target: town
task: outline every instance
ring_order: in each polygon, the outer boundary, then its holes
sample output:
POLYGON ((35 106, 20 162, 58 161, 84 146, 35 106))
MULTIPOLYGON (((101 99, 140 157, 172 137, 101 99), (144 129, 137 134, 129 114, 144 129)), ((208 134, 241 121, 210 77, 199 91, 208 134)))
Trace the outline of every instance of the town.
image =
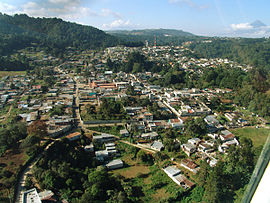
MULTIPOLYGON (((37 55, 34 47, 20 53, 27 57, 35 64, 41 64, 38 71, 34 70, 24 75, 6 76, 0 80, 0 93, 1 123, 5 124, 9 122, 26 123, 28 134, 33 132, 33 136, 38 134, 39 141, 29 140, 19 143, 28 147, 31 159, 20 173, 15 192, 16 202, 27 202, 26 199, 35 199, 34 201, 62 199, 62 202, 68 202, 66 195, 59 196, 61 192, 52 190, 39 182, 39 178, 33 174, 39 174, 33 169, 35 165, 41 166, 37 159, 43 152, 52 148, 55 143, 62 142, 74 143, 76 150, 83 149, 87 160, 93 159, 97 167, 103 167, 110 172, 126 173, 131 168, 145 164, 157 166, 155 170, 166 175, 172 185, 182 191, 190 190, 201 184, 198 173, 207 167, 201 165, 203 160, 212 169, 222 160, 226 159, 231 146, 238 147, 241 143, 239 136, 235 134, 235 130, 247 127, 262 128, 269 123, 260 116, 234 104, 228 95, 233 94, 233 90, 226 88, 186 88, 165 87, 157 82, 164 77, 160 73, 148 71, 142 72, 140 67, 136 63, 132 66, 139 70, 128 73, 121 71, 117 72, 109 66, 108 61, 115 64, 127 62, 129 54, 138 53, 146 57, 150 61, 163 67, 167 64, 185 73, 201 75, 203 69, 216 68, 220 66, 239 69, 245 72, 253 68, 252 67, 225 59, 196 59, 192 57, 192 52, 184 43, 183 46, 149 46, 134 48, 120 46, 107 48, 101 51, 75 51, 70 49, 64 60, 48 55, 41 51, 37 55), (140 163, 128 159, 127 148, 135 149, 135 154, 140 163), (39 132, 36 126, 44 131, 39 132)), ((148 172, 148 166, 141 166, 148 172)), ((134 175, 125 177, 135 178, 137 174, 134 175)))

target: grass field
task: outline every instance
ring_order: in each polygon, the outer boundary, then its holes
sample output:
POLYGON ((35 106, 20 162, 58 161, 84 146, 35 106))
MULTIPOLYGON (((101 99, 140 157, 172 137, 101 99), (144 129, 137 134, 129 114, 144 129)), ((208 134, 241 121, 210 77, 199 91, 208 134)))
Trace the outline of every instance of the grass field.
POLYGON ((0 79, 1 77, 10 76, 21 75, 25 75, 26 73, 26 71, 0 71, 0 79))
POLYGON ((254 147, 258 147, 264 144, 267 138, 270 134, 270 129, 262 128, 257 128, 248 127, 244 128, 241 128, 232 130, 230 131, 236 135, 236 136, 241 137, 245 137, 250 138, 253 142, 254 147))

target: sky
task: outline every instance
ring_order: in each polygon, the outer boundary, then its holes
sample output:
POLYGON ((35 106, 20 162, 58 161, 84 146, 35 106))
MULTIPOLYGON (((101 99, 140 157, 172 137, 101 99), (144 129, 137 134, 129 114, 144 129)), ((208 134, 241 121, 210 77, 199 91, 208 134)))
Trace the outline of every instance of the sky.
POLYGON ((211 36, 248 35, 252 37, 256 37, 269 36, 270 30, 270 11, 269 13, 270 4, 270 0, 176 0, 0 0, 0 12, 12 15, 16 13, 25 13, 30 16, 37 17, 57 17, 67 21, 74 22, 85 25, 90 25, 98 28, 102 30, 112 30, 125 29, 129 30, 138 29, 149 29, 158 28, 183 30, 198 35, 211 36), (266 25, 256 29, 251 23, 258 19, 266 25))

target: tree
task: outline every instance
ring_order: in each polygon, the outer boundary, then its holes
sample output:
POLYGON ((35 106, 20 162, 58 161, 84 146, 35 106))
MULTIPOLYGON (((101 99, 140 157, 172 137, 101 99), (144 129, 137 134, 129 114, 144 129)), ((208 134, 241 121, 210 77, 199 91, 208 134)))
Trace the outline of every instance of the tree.
MULTIPOLYGON (((30 147, 40 142, 40 138, 35 135, 30 135, 26 137, 22 142, 20 146, 21 148, 25 148, 30 147)), ((32 152, 33 148, 32 147, 30 152, 32 155, 33 150, 32 152)))
POLYGON ((211 169, 209 165, 208 165, 206 161, 201 161, 199 173, 198 171, 198 185, 200 186, 204 186, 206 182, 207 178, 208 180, 209 173, 211 169))
POLYGON ((204 198, 205 202, 214 203, 218 202, 222 202, 220 198, 220 192, 218 176, 214 170, 210 171, 209 175, 206 181, 205 187, 204 198))
POLYGON ((28 135, 33 136, 35 136, 41 138, 41 139, 48 135, 47 127, 47 123, 46 125, 45 121, 44 121, 39 120, 35 121, 28 126, 27 131, 28 135))
POLYGON ((137 94, 136 93, 134 90, 134 87, 130 85, 127 87, 126 94, 133 96, 137 94))
POLYGON ((137 153, 137 162, 147 163, 151 163, 152 161, 152 156, 151 155, 146 153, 145 151, 141 150, 137 153))
POLYGON ((185 132, 184 130, 185 134, 186 134, 190 136, 202 138, 202 136, 206 134, 207 130, 207 127, 205 122, 203 118, 199 117, 201 118, 192 119, 188 120, 185 124, 185 132))

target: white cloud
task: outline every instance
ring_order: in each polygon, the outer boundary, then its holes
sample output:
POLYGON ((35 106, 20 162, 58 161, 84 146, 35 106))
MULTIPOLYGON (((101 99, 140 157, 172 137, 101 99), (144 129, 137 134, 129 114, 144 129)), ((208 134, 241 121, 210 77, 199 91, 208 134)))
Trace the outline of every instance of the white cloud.
POLYGON ((48 13, 46 8, 40 7, 40 5, 35 2, 28 2, 22 6, 22 12, 25 13, 29 14, 29 15, 37 17, 40 16, 38 17, 44 16, 48 17, 49 15, 49 13, 48 13))
POLYGON ((231 28, 234 30, 248 30, 254 28, 248 23, 240 23, 238 24, 231 24, 231 28))
POLYGON ((59 7, 59 8, 63 7, 67 8, 68 7, 79 7, 81 5, 81 1, 79 0, 48 0, 49 5, 48 3, 47 5, 54 7, 59 7))
MULTIPOLYGON (((29 0, 23 4, 16 6, 10 4, 2 3, 0 1, 0 11, 7 14, 12 15, 16 13, 21 14, 19 13, 24 13, 30 16, 37 17, 55 17, 74 22, 85 22, 85 19, 92 17, 100 21, 107 22, 114 21, 108 24, 104 24, 103 27, 110 28, 123 27, 127 27, 132 26, 129 20, 124 20, 120 13, 111 10, 107 8, 104 8, 98 11, 94 11, 89 7, 84 6, 82 3, 83 0, 29 0)), ((87 0, 89 3, 95 0, 87 0)))
POLYGON ((70 4, 68 5, 73 4, 80 4, 80 0, 47 0, 51 3, 56 4, 70 4))
POLYGON ((110 9, 103 8, 101 11, 101 16, 107 17, 111 16, 117 19, 121 19, 122 17, 120 13, 111 11, 110 9))
POLYGON ((115 20, 108 24, 103 24, 102 27, 104 29, 125 29, 138 27, 140 25, 133 24, 129 21, 131 20, 125 20, 127 21, 120 19, 116 20, 115 20))
POLYGON ((58 17, 69 20, 74 20, 82 18, 80 17, 91 16, 98 16, 98 14, 90 9, 91 8, 83 7, 70 7, 66 9, 66 11, 61 14, 60 12, 62 11, 57 12, 59 13, 58 17))
POLYGON ((169 3, 174 4, 179 4, 177 5, 182 6, 186 5, 191 8, 202 10, 207 8, 210 6, 207 4, 198 4, 196 3, 192 0, 168 0, 169 3))
POLYGON ((17 7, 16 6, 5 3, 0 2, 0 12, 8 14, 12 14, 16 12, 17 11, 17 7))
POLYGON ((18 13, 25 13, 31 16, 38 17, 55 17, 62 18, 65 20, 71 20, 73 21, 79 19, 83 17, 92 16, 98 16, 98 14, 87 7, 84 7, 80 6, 80 1, 78 0, 49 0, 43 2, 39 4, 35 2, 27 2, 26 4, 22 5, 22 10, 18 13))

